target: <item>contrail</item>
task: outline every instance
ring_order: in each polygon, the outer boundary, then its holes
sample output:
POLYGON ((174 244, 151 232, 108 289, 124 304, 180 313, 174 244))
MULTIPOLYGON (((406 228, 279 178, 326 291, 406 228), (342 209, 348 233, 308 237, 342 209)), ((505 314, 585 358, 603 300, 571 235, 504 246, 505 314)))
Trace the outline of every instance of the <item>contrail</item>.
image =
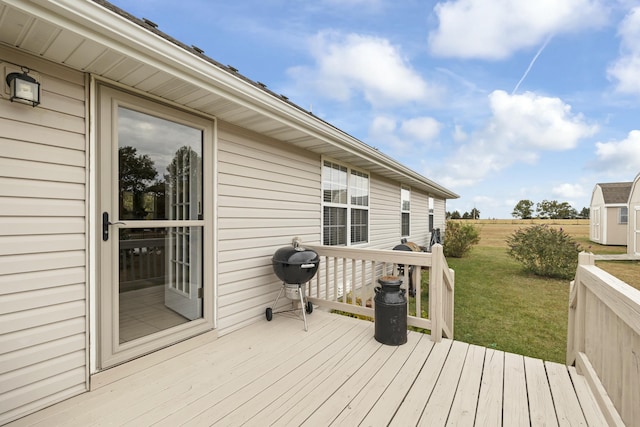
POLYGON ((519 88, 521 84, 525 79, 532 68, 537 59, 548 44, 551 40, 554 34, 550 34, 547 38, 544 43, 539 49, 529 64, 528 68, 526 70, 523 75, 514 88, 511 94, 515 94, 519 88))

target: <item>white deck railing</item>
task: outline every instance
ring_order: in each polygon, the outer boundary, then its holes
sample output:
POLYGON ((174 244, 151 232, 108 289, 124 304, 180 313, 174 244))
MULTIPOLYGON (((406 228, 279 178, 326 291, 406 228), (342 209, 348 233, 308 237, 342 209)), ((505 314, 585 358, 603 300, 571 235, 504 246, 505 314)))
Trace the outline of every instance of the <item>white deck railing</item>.
POLYGON ((575 280, 571 285, 569 308, 567 347, 567 364, 576 366, 577 371, 584 375, 610 425, 640 426, 640 292, 608 273, 595 266, 595 259, 593 254, 582 252, 580 256, 575 280))
POLYGON ((413 326, 430 330, 433 341, 440 341, 442 337, 453 338, 454 326, 454 272, 449 268, 441 245, 433 245, 431 253, 402 251, 365 249, 329 246, 304 245, 305 247, 316 251, 322 260, 317 274, 308 285, 308 299, 316 305, 364 316, 375 317, 373 300, 374 290, 380 277, 388 275, 398 275, 399 270, 403 272, 403 288, 408 291, 410 281, 409 275, 411 271, 416 296, 409 308, 415 311, 415 315, 408 315, 407 324, 413 326), (430 272, 428 289, 424 289, 421 285, 422 272, 426 269, 430 272), (420 296, 428 292, 429 307, 423 307, 420 296), (397 268, 400 266, 413 266, 413 268, 397 268), (370 307, 367 306, 367 300, 371 301, 370 307))

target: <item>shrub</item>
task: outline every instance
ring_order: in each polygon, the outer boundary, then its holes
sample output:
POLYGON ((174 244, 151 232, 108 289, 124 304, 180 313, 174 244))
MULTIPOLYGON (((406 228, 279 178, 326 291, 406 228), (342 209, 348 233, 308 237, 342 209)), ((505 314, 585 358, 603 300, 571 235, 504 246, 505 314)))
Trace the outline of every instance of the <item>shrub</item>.
POLYGON ((461 258, 471 249, 472 245, 478 244, 480 240, 479 231, 473 224, 456 221, 447 221, 443 249, 444 255, 447 257, 461 258))
POLYGON ((561 229, 556 229, 543 225, 535 225, 517 231, 507 239, 508 253, 511 257, 523 264, 526 270, 540 276, 564 279, 573 279, 576 270, 578 261, 578 255, 581 249, 579 244, 561 229))

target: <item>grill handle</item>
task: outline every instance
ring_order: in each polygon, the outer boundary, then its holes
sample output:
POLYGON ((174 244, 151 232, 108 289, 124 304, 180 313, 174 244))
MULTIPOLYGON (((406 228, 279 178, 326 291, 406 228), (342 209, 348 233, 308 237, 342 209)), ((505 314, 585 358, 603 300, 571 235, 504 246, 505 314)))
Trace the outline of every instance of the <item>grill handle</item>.
POLYGON ((314 268, 315 266, 316 265, 312 263, 310 264, 302 264, 300 267, 300 268, 305 269, 310 268, 314 268))

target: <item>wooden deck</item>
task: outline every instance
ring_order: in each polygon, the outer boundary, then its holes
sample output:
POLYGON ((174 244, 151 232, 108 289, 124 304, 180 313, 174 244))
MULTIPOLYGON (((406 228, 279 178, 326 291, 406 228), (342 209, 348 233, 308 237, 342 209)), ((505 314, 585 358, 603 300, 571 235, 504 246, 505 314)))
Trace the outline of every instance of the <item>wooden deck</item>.
POLYGON ((343 426, 395 425, 399 426, 478 425, 488 426, 587 425, 601 426, 606 424, 584 379, 566 366, 449 340, 434 344, 427 335, 409 332, 408 343, 397 347, 382 345, 375 340, 373 323, 315 310, 309 317, 309 331, 304 333, 302 321, 290 314, 276 314, 271 322, 264 321, 237 331, 169 360, 145 363, 135 373, 17 421, 11 425, 76 426, 103 425, 160 426, 195 425, 278 425, 343 426))

